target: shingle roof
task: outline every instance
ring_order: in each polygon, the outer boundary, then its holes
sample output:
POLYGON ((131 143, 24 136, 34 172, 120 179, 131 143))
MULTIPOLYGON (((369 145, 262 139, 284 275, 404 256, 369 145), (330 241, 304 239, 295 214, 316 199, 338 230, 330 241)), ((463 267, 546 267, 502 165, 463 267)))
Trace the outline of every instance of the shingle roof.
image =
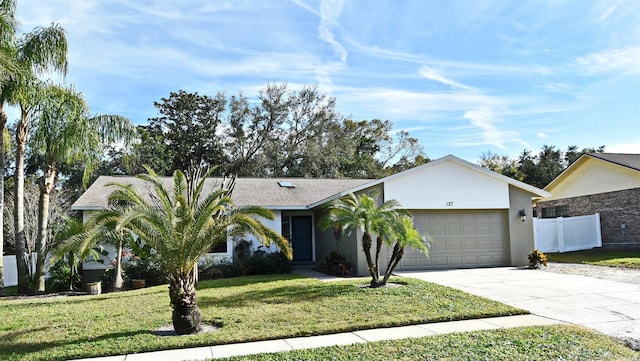
MULTIPOLYGON (((369 179, 320 179, 298 178, 238 178, 232 195, 235 206, 260 206, 273 209, 302 209, 335 195, 366 184, 373 181, 369 179), (283 187, 278 184, 283 181, 290 181, 295 187, 283 187)), ((80 197, 72 206, 72 210, 93 210, 106 208, 108 197, 113 190, 108 184, 113 183, 130 184, 143 195, 147 194, 145 182, 135 177, 129 176, 100 176, 80 197)), ((221 178, 212 178, 207 180, 203 192, 213 191, 221 184, 221 178)), ((172 178, 167 177, 162 179, 166 187, 170 189, 172 178)))
POLYGON ((603 160, 619 165, 627 167, 636 170, 640 171, 640 154, 634 154, 612 153, 589 153, 588 156, 589 156, 603 160))

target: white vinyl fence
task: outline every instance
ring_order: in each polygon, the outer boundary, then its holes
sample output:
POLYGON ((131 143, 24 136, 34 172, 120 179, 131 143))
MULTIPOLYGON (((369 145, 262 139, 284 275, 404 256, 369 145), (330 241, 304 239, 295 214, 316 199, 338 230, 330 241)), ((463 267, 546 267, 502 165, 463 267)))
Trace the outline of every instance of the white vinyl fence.
MULTIPOLYGON (((7 256, 3 256, 3 264, 4 286, 7 287, 16 286, 18 283, 18 277, 16 257, 17 256, 11 255, 7 256)), ((33 270, 35 270, 36 264, 36 253, 33 253, 31 257, 31 266, 33 270)))
POLYGON ((543 252, 566 252, 589 249, 602 246, 601 230, 600 223, 600 215, 597 213, 593 215, 572 217, 561 217, 550 219, 533 219, 534 229, 534 242, 535 248, 543 252))

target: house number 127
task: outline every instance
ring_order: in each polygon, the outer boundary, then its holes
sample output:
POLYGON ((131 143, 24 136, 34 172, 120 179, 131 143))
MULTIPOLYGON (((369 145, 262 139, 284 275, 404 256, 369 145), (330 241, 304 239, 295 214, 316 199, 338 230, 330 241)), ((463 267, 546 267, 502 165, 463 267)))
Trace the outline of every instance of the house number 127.
POLYGON ((450 202, 446 202, 446 207, 452 207, 454 202, 452 201, 448 201, 450 202))

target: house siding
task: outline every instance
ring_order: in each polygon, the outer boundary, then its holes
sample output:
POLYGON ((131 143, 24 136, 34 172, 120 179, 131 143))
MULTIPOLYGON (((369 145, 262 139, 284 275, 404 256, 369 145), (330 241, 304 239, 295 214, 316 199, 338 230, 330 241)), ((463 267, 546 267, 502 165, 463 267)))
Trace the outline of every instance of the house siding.
MULTIPOLYGON (((338 252, 344 257, 347 262, 351 263, 352 267, 351 272, 355 275, 358 255, 356 232, 353 232, 348 235, 341 233, 337 235, 332 227, 331 228, 324 230, 316 223, 315 229, 316 239, 316 248, 317 262, 319 263, 323 262, 330 253, 334 251, 338 252)), ((316 221, 320 219, 325 216, 326 212, 321 210, 315 212, 316 221)))
POLYGON ((640 186, 638 188, 595 194, 551 200, 545 200, 537 203, 537 213, 541 216, 543 208, 562 206, 568 206, 568 216, 579 216, 600 213, 601 223, 602 242, 604 248, 640 248, 640 186), (623 233, 622 224, 625 224, 626 228, 623 233))
POLYGON ((534 248, 533 220, 531 207, 532 203, 531 200, 532 194, 513 186, 509 186, 509 191, 510 207, 507 212, 508 238, 508 248, 507 252, 510 257, 509 263, 513 266, 523 266, 529 263, 527 256, 534 248), (526 218, 524 222, 521 220, 520 213, 521 208, 525 210, 526 218))

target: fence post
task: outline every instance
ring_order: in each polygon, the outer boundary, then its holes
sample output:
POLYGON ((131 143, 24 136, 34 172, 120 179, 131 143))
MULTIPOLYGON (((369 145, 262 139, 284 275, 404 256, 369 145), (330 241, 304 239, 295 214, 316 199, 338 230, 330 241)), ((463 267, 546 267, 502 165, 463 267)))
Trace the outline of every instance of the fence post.
POLYGON ((537 223, 538 219, 534 217, 532 220, 533 222, 534 243, 534 249, 540 249, 541 247, 539 237, 539 233, 537 227, 537 223))
POLYGON ((600 215, 599 213, 595 213, 595 220, 596 220, 595 224, 595 228, 594 230, 597 235, 597 247, 602 247, 601 225, 600 222, 600 215))
POLYGON ((556 218, 556 223, 558 235, 558 252, 562 253, 563 252, 565 251, 565 243, 564 230, 564 226, 563 217, 560 217, 556 218))

